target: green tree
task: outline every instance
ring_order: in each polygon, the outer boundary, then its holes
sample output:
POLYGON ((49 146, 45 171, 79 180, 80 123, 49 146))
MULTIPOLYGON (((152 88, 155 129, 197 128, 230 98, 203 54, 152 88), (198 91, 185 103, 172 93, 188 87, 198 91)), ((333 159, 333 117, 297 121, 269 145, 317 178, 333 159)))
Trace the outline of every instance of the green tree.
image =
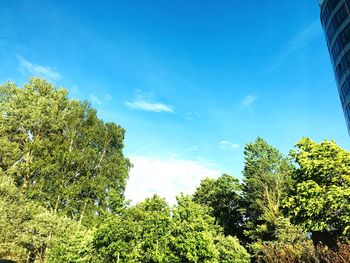
POLYGON ((297 144, 295 150, 291 154, 298 166, 292 177, 293 180, 288 195, 285 200, 284 206, 291 215, 293 222, 305 225, 308 231, 312 232, 316 231, 327 232, 331 231, 344 236, 349 236, 350 232, 350 153, 342 149, 333 141, 324 141, 319 144, 307 138, 303 138, 297 144))
POLYGON ((230 235, 242 238, 243 233, 242 228, 243 221, 241 187, 239 180, 227 174, 224 174, 217 179, 207 178, 201 181, 200 186, 198 187, 193 195, 193 200, 197 203, 206 205, 212 208, 213 214, 218 224, 223 227, 225 235, 230 235))
POLYGON ((236 238, 223 236, 221 227, 215 224, 215 220, 210 214, 209 208, 193 202, 192 197, 182 195, 177 198, 177 205, 170 209, 165 200, 157 196, 148 199, 134 206, 127 208, 124 213, 117 215, 110 215, 108 219, 103 222, 95 234, 93 242, 93 246, 96 252, 101 258, 103 262, 150 262, 194 263, 205 262, 249 262, 249 255, 236 238), (227 261, 219 261, 225 258, 227 261))
POLYGON ((208 262, 212 263, 219 262, 250 262, 250 256, 246 251, 239 243, 238 239, 230 236, 225 237, 223 234, 223 230, 220 226, 215 224, 215 218, 211 216, 212 213, 211 208, 195 203, 190 196, 181 195, 177 197, 177 204, 173 209, 173 219, 174 225, 172 231, 170 243, 170 247, 173 254, 173 260, 169 262, 186 262, 191 263, 208 262))
POLYGON ((195 203, 190 196, 181 195, 177 197, 177 204, 173 210, 173 216, 174 226, 172 230, 170 245, 175 256, 176 262, 217 262, 219 255, 215 245, 214 239, 218 234, 221 229, 219 226, 215 225, 215 219, 209 215, 211 212, 208 207, 195 203))
POLYGON ((64 216, 58 216, 56 222, 55 230, 49 241, 49 245, 46 251, 45 255, 44 262, 61 263, 82 263, 93 262, 95 263, 102 262, 94 250, 93 245, 94 229, 88 229, 84 226, 64 216))
POLYGON ((24 261, 28 253, 28 249, 23 244, 23 232, 26 232, 21 222, 31 221, 32 217, 32 211, 30 206, 24 199, 14 184, 12 179, 0 173, 0 258, 5 258, 20 261, 24 261))
POLYGON ((279 218, 283 216, 281 212, 281 203, 283 199, 290 180, 290 175, 293 170, 289 160, 285 157, 276 149, 268 144, 263 138, 258 138, 255 142, 246 145, 244 153, 245 157, 245 165, 243 173, 244 177, 243 192, 245 204, 246 232, 251 241, 256 241, 260 240, 267 241, 276 239, 276 223, 279 218))
POLYGON ((92 258, 91 250, 87 249, 91 246, 91 239, 89 239, 89 232, 79 223, 64 216, 60 216, 47 210, 35 201, 27 199, 14 184, 13 179, 1 173, 0 178, 0 258, 11 259, 20 262, 87 262, 87 258, 92 258), (47 255, 47 249, 50 251, 47 255))
POLYGON ((218 262, 221 263, 245 263, 250 262, 250 256, 244 248, 239 244, 239 240, 235 237, 229 236, 224 237, 223 235, 219 235, 215 240, 216 242, 216 246, 218 250, 219 254, 219 257, 218 262))
POLYGON ((39 78, 34 78, 21 89, 11 82, 0 86, 0 168, 7 174, 14 178, 17 185, 26 196, 39 201, 46 207, 74 218, 89 222, 98 215, 109 209, 109 199, 111 191, 115 191, 122 196, 124 191, 130 163, 122 154, 124 130, 113 123, 105 123, 98 118, 95 111, 88 103, 72 100, 67 97, 67 90, 62 88, 57 89, 51 84, 39 78))
POLYGON ((171 218, 170 209, 165 200, 155 195, 151 198, 147 198, 145 201, 126 209, 122 215, 111 215, 103 223, 97 231, 94 238, 94 247, 101 256, 105 262, 114 262, 119 260, 121 262, 169 262, 170 251, 168 245, 171 226, 171 218))

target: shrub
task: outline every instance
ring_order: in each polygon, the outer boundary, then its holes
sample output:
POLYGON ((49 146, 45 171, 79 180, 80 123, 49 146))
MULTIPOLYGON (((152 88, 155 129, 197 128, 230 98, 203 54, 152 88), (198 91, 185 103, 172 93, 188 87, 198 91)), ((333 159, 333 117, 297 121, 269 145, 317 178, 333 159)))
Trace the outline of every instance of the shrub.
POLYGON ((256 262, 273 263, 277 262, 282 263, 308 262, 314 262, 315 256, 315 250, 311 241, 308 240, 290 244, 279 242, 265 242, 261 244, 256 244, 255 248, 259 250, 259 253, 256 259, 256 262))
POLYGON ((259 254, 254 262, 269 263, 299 263, 346 263, 350 262, 350 244, 346 243, 340 243, 333 249, 327 247, 323 245, 319 245, 315 248, 312 243, 313 242, 309 241, 305 241, 293 244, 289 244, 277 242, 266 242, 262 244, 255 244, 255 248, 259 249, 259 254))

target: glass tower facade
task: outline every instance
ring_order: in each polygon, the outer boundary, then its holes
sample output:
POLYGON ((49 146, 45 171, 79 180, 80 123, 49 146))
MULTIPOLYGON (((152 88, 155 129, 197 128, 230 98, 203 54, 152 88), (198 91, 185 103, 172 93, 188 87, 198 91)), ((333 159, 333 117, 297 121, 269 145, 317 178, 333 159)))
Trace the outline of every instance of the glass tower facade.
POLYGON ((327 44, 334 70, 341 102, 344 112, 349 133, 350 135, 350 0, 320 0, 321 16, 321 21, 327 40, 327 44))

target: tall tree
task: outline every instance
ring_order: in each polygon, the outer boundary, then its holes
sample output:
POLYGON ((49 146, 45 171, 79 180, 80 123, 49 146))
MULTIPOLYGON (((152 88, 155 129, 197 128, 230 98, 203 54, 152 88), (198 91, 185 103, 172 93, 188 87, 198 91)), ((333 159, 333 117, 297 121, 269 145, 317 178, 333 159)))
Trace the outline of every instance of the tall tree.
POLYGON ((6 83, 0 87, 0 168, 7 174, 13 177, 18 187, 29 197, 39 201, 47 207, 56 211, 87 222, 91 220, 102 212, 108 210, 109 197, 111 190, 123 194, 130 165, 129 161, 122 154, 124 130, 120 127, 113 123, 105 123, 98 118, 94 109, 88 103, 69 99, 64 88, 57 89, 51 84, 39 78, 33 78, 22 89, 11 83, 6 83))
POLYGON ((341 148, 333 141, 325 141, 317 143, 307 138, 303 138, 297 144, 294 151, 290 153, 298 165, 298 167, 292 177, 293 181, 288 196, 286 197, 284 205, 291 215, 292 219, 295 223, 304 224, 309 232, 333 232, 336 236, 345 236, 350 237, 350 153, 341 148))
POLYGON ((224 174, 217 179, 206 178, 202 180, 199 187, 198 187, 193 195, 193 200, 197 203, 211 207, 217 223, 223 227, 225 235, 236 236, 241 239, 243 234, 242 229, 243 220, 242 205, 242 192, 241 185, 238 179, 226 174, 224 174))
POLYGON ((243 173, 244 177, 243 192, 246 209, 246 232, 252 241, 261 240, 272 240, 276 238, 276 223, 278 218, 283 216, 280 207, 287 187, 290 180, 290 174, 293 169, 288 159, 283 156, 278 150, 271 146, 261 138, 257 138, 255 142, 246 145, 244 153, 245 157, 245 165, 243 173))

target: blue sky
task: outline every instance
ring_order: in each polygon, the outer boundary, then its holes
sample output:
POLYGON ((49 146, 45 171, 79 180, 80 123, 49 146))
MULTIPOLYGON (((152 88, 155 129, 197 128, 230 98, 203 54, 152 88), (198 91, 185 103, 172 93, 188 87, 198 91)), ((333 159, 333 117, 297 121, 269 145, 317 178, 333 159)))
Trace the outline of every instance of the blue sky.
POLYGON ((146 196, 155 192, 167 197, 170 202, 179 191, 191 193, 202 178, 226 172, 241 178, 244 145, 261 136, 284 153, 288 152, 302 136, 306 136, 318 141, 325 139, 333 139, 342 147, 349 150, 350 144, 323 32, 319 20, 319 8, 316 1, 297 0, 293 1, 268 0, 250 1, 169 0, 89 1, 14 0, 10 1, 0 0, 0 83, 10 80, 21 86, 32 76, 42 76, 58 85, 68 88, 72 98, 89 100, 104 120, 116 122, 126 129, 125 153, 135 165, 130 174, 127 197, 139 202, 146 196))

